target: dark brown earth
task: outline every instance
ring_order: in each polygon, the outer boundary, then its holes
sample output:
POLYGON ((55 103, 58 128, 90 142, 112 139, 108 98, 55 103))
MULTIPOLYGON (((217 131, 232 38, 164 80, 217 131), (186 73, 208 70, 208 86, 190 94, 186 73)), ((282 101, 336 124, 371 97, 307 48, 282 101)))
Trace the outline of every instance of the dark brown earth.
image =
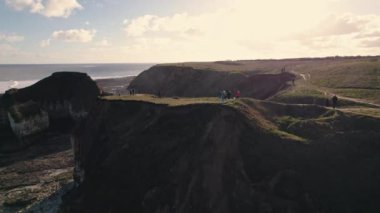
POLYGON ((331 212, 378 212, 380 208, 380 159, 378 153, 380 149, 380 135, 377 130, 380 126, 380 120, 368 117, 351 115, 321 107, 309 105, 286 105, 245 99, 225 105, 215 104, 200 104, 180 106, 170 106, 138 101, 99 101, 86 122, 82 123, 76 137, 76 151, 77 171, 84 171, 84 180, 80 186, 66 195, 62 212, 185 212, 267 212, 271 213, 284 212, 304 213, 331 212))

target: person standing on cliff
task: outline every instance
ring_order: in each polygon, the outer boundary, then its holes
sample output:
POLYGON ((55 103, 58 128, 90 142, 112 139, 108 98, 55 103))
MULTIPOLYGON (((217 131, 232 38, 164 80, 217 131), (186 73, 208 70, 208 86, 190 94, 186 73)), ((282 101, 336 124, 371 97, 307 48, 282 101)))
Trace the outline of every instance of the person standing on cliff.
POLYGON ((226 98, 226 91, 224 90, 223 89, 220 93, 220 97, 221 103, 224 103, 224 99, 226 98))
POLYGON ((229 90, 225 91, 227 92, 227 99, 231 99, 232 97, 232 92, 229 90))
POLYGON ((240 90, 237 90, 235 94, 235 98, 237 99, 240 98, 240 90))

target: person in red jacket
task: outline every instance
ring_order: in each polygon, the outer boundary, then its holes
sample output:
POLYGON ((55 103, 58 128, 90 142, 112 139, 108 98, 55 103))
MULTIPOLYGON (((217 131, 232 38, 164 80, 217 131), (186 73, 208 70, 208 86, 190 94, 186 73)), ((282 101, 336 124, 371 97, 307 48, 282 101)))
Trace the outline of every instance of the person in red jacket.
POLYGON ((238 89, 235 94, 235 98, 240 98, 240 91, 238 89))

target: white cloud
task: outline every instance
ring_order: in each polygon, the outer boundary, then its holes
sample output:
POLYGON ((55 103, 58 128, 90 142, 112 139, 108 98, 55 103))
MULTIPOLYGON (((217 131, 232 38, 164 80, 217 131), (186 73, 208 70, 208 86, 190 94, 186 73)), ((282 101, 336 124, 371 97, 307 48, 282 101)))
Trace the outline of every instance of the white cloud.
POLYGON ((0 33, 0 41, 11 42, 19 42, 24 40, 24 37, 16 34, 6 34, 0 33))
POLYGON ((6 0, 7 5, 14 9, 19 11, 24 10, 29 10, 29 12, 33 13, 37 13, 47 17, 62 17, 66 18, 70 16, 74 10, 78 10, 83 9, 82 5, 81 5, 76 1, 78 0, 6 0))
POLYGON ((379 48, 380 46, 380 37, 378 37, 374 39, 364 40, 363 40, 361 44, 363 46, 361 47, 370 48, 379 48))
POLYGON ((355 33, 362 32, 366 27, 372 20, 373 16, 362 16, 346 13, 348 14, 338 15, 340 16, 335 15, 331 15, 327 17, 322 21, 320 23, 314 30, 310 32, 310 35, 318 36, 341 35, 350 34, 355 33))
POLYGON ((67 42, 72 42, 87 43, 92 41, 94 36, 95 36, 96 30, 76 29, 72 29, 64 31, 62 30, 58 31, 54 31, 52 34, 52 39, 59 40, 67 42))
POLYGON ((20 11, 26 9, 33 13, 36 13, 44 9, 44 7, 42 3, 42 0, 6 0, 7 5, 11 7, 16 10, 20 11))
POLYGON ((101 40, 96 43, 97 46, 106 47, 110 46, 111 45, 108 41, 108 40, 104 38, 104 39, 101 40))
POLYGON ((0 55, 2 55, 3 56, 12 54, 18 51, 18 49, 8 44, 0 44, 0 55))
POLYGON ((42 47, 45 47, 50 46, 51 39, 45 39, 47 40, 43 40, 40 42, 40 46, 42 47))
MULTIPOLYGON (((54 31, 51 36, 50 38, 41 41, 40 43, 40 47, 46 47, 50 46, 53 41, 61 41, 71 43, 87 43, 92 42, 94 37, 95 37, 96 31, 97 30, 91 29, 71 29, 67 30, 64 30, 54 31)), ((107 40, 103 40, 101 41, 103 45, 105 44, 109 45, 107 40)))
POLYGON ((352 13, 333 13, 328 7, 334 0, 307 1, 299 0, 278 1, 274 0, 261 1, 257 0, 235 0, 228 3, 221 9, 199 14, 179 13, 168 16, 161 16, 149 14, 127 19, 122 22, 127 36, 125 40, 124 53, 133 59, 146 58, 157 61, 202 60, 236 59, 247 58, 271 58, 336 55, 352 54, 356 55, 374 53, 367 51, 364 47, 378 44, 377 36, 380 31, 380 16, 370 15, 359 15, 352 13), (365 36, 358 40, 357 36, 365 36))

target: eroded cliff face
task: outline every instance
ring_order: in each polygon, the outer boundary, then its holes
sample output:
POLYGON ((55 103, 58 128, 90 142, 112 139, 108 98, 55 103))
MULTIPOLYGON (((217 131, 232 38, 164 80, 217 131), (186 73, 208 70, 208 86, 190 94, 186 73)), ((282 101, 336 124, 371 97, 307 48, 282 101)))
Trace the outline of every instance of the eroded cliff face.
POLYGON ((0 123, 3 127, 0 132, 0 136, 5 135, 0 143, 0 151, 11 151, 19 149, 32 144, 35 140, 34 135, 48 129, 56 131, 68 132, 81 120, 85 118, 96 100, 100 93, 99 89, 94 81, 86 73, 64 72, 57 72, 31 86, 21 89, 13 89, 8 91, 1 97, 0 116, 0 123), (10 128, 18 139, 14 141, 14 137, 10 137, 10 128))
POLYGON ((236 108, 217 104, 201 104, 172 107, 137 101, 109 101, 101 100, 95 106, 86 121, 82 123, 74 139, 75 159, 75 177, 78 187, 66 196, 62 212, 184 212, 300 212, 375 212, 380 210, 380 205, 377 201, 380 193, 380 161, 377 154, 380 149, 380 135, 364 126, 380 127, 380 121, 361 117, 350 118, 351 122, 362 123, 364 127, 355 128, 346 121, 347 115, 341 114, 333 118, 330 128, 321 123, 323 119, 330 119, 330 111, 320 107, 285 106, 270 103, 261 105, 257 109, 266 106, 267 114, 244 113, 236 108), (283 113, 305 118, 300 127, 296 122, 288 131, 305 136, 311 136, 309 143, 303 143, 290 137, 282 137, 266 125, 265 117, 279 116, 283 113), (303 131, 303 126, 313 123, 315 132, 322 131, 325 136, 303 131))
POLYGON ((180 97, 213 97, 218 96, 221 90, 229 90, 233 91, 240 90, 242 96, 261 99, 265 99, 288 87, 288 82, 293 80, 297 76, 286 72, 278 74, 255 74, 252 72, 232 72, 205 70, 195 69, 190 67, 172 66, 155 66, 143 72, 130 83, 129 88, 133 88, 142 93, 146 93, 171 97, 177 96, 180 97))

